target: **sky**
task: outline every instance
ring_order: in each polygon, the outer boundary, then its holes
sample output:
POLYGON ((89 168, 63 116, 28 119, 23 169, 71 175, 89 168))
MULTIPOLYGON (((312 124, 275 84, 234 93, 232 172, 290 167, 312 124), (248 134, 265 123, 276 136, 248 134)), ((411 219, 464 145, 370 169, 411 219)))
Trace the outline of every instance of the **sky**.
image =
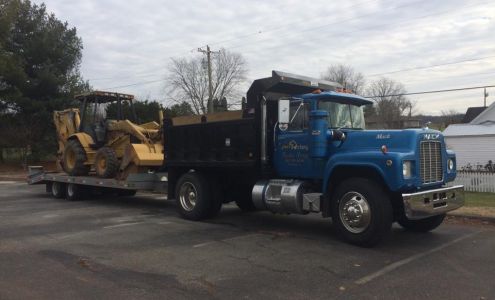
MULTIPOLYGON (((368 83, 383 76, 391 78, 404 84, 408 92, 415 92, 476 86, 495 85, 495 2, 484 0, 362 0, 350 1, 240 0, 197 0, 179 1, 135 0, 131 1, 111 0, 86 0, 82 1, 44 0, 47 10, 54 13, 61 20, 76 28, 84 46, 81 70, 83 77, 96 89, 111 90, 133 94, 142 99, 151 99, 170 104, 166 94, 167 66, 172 58, 199 56, 198 48, 209 44, 212 50, 224 49, 242 54, 247 62, 248 78, 244 87, 246 91, 253 79, 271 76, 272 69, 318 78, 331 64, 345 64, 364 74, 368 83)), ((417 113, 440 115, 443 111, 454 110, 464 113, 468 106, 483 106, 483 90, 409 96, 415 102, 417 113)), ((495 88, 488 88, 487 105, 495 101, 495 88)))

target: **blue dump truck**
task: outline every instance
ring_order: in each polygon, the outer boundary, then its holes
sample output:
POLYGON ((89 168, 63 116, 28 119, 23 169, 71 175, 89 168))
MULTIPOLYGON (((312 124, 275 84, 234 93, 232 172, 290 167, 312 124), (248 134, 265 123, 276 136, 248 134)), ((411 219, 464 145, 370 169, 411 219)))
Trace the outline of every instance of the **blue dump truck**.
POLYGON ((30 167, 29 184, 46 184, 47 190, 55 197, 76 200, 89 191, 100 193, 111 192, 116 195, 127 196, 135 194, 136 190, 151 190, 167 193, 169 199, 175 198, 179 213, 186 219, 199 220, 213 217, 220 211, 222 204, 234 201, 244 211, 265 210, 282 214, 298 214, 321 213, 323 217, 330 217, 336 232, 346 241, 360 246, 371 247, 387 236, 394 221, 409 230, 423 232, 433 230, 441 224, 447 212, 461 207, 464 202, 464 186, 445 186, 456 177, 456 155, 446 148, 442 133, 427 128, 398 130, 365 130, 363 106, 373 104, 370 100, 346 92, 340 84, 274 71, 271 77, 255 80, 248 91, 243 110, 167 119, 162 122, 164 162, 162 168, 131 174, 123 180, 90 176, 72 176, 62 173, 44 172, 41 167, 30 167))
POLYGON ((373 104, 370 100, 347 92, 340 84, 281 72, 273 71, 271 77, 255 80, 248 91, 245 105, 241 115, 216 121, 207 117, 164 121, 164 170, 168 175, 168 195, 174 195, 180 213, 185 219, 196 220, 212 217, 218 213, 223 203, 234 201, 244 211, 265 210, 282 214, 298 214, 321 213, 323 217, 331 217, 334 229, 345 241, 361 246, 374 246, 390 233, 393 222, 397 222, 407 230, 426 232, 434 229, 442 223, 447 212, 461 207, 464 202, 464 186, 445 186, 456 177, 456 160, 454 152, 447 149, 441 133, 427 128, 398 130, 365 130, 363 106, 373 104))

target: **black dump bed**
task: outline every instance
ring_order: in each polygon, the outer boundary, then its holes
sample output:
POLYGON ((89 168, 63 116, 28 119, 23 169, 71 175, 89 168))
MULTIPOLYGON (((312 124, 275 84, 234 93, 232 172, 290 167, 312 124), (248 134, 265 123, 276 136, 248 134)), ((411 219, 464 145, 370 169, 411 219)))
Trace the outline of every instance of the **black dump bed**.
POLYGON ((238 167, 242 168, 258 166, 259 160, 259 138, 257 138, 258 129, 254 117, 226 121, 175 126, 172 125, 170 120, 166 120, 164 126, 164 150, 165 154, 164 167, 178 167, 182 166, 187 167, 238 167))

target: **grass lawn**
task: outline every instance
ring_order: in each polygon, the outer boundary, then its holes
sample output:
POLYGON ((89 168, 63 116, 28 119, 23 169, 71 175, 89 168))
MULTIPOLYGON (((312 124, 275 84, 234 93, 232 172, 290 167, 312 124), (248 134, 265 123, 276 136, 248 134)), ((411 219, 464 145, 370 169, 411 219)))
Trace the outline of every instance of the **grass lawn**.
POLYGON ((465 206, 470 207, 494 207, 495 209, 495 193, 490 193, 470 192, 466 192, 465 195, 466 197, 465 206))

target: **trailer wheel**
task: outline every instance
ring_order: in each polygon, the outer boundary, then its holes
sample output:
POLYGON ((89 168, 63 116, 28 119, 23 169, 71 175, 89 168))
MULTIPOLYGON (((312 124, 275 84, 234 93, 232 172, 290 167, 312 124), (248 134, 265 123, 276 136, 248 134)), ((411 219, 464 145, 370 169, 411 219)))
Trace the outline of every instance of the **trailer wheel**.
POLYGON ((442 214, 418 220, 408 220, 405 216, 399 219, 398 222, 404 229, 415 232, 427 232, 431 231, 435 229, 442 224, 443 221, 446 216, 445 214, 442 214))
POLYGON ((67 185, 66 183, 66 199, 70 201, 76 201, 81 199, 83 195, 83 187, 77 184, 72 183, 68 183, 67 185))
MULTIPOLYGON (((50 185, 50 191, 53 197, 60 199, 65 197, 66 193, 66 186, 64 183, 58 182, 51 182, 50 185)), ((48 184, 47 185, 48 187, 48 184)))
POLYGON ((331 205, 333 226, 341 238, 350 243, 364 247, 371 247, 375 245, 387 236, 390 232, 393 219, 393 212, 389 196, 382 186, 375 182, 365 178, 350 178, 339 184, 335 193, 334 193, 331 205))
POLYGON ((96 153, 95 158, 95 170, 98 177, 105 178, 112 178, 116 175, 119 168, 119 162, 116 154, 114 150, 108 147, 104 147, 99 149, 96 153))
POLYGON ((190 220, 199 220, 207 218, 211 212, 212 204, 212 197, 211 188, 208 181, 200 174, 196 172, 190 172, 181 176, 178 181, 175 191, 175 197, 177 204, 177 208, 181 216, 190 220))
POLYGON ((63 156, 63 168, 65 172, 72 176, 83 176, 88 174, 90 169, 90 165, 84 165, 87 159, 85 151, 81 144, 75 140, 69 140, 66 145, 63 156))

